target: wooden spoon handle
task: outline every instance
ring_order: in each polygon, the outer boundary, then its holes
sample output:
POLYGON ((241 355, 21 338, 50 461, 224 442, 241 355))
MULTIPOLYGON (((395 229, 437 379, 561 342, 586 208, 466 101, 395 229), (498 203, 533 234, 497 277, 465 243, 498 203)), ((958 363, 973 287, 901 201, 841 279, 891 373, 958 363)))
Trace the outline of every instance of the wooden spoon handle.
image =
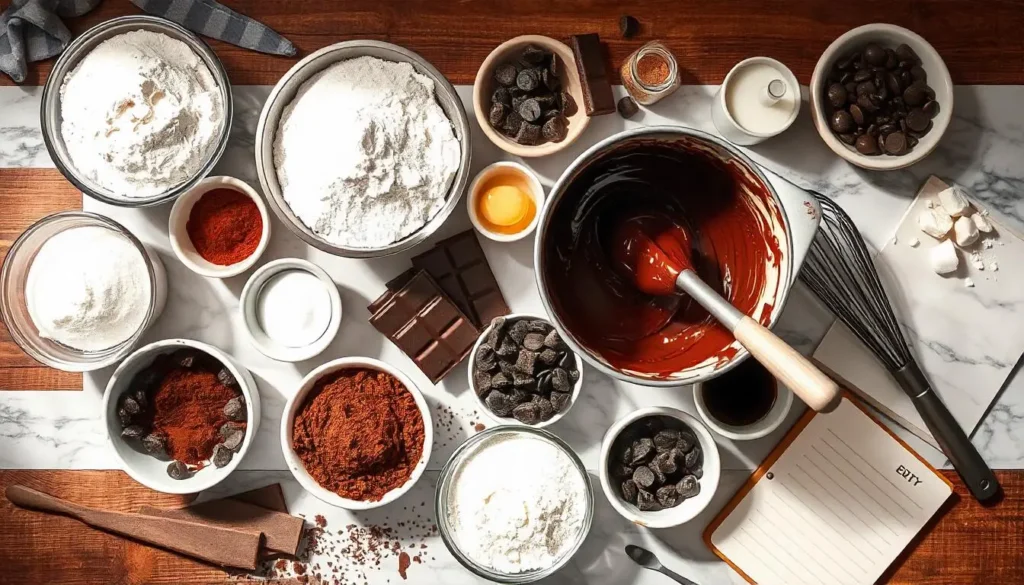
POLYGON ((773 376, 790 389, 814 410, 828 412, 838 404, 839 386, 807 359, 768 329, 748 316, 743 316, 733 331, 735 337, 773 376))
POLYGON ((250 569, 255 569, 262 536, 260 532, 248 532, 226 528, 204 523, 94 509, 69 502, 20 485, 11 485, 6 488, 6 497, 14 504, 25 508, 68 515, 92 526, 218 565, 250 569))

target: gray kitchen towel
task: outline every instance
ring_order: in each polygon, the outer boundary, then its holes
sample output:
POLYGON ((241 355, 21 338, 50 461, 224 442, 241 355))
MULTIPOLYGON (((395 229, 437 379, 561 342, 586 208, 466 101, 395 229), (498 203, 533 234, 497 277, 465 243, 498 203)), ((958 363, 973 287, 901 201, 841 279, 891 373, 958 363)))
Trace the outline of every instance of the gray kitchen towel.
MULTIPOLYGON (((79 16, 94 8, 101 0, 13 0, 12 5, 0 15, 0 70, 19 83, 25 80, 27 63, 48 59, 60 53, 71 40, 71 34, 60 19, 79 16)), ((213 0, 130 0, 137 6, 148 13, 174 21, 199 34, 221 40, 245 48, 265 53, 294 57, 297 51, 293 44, 265 25, 230 9, 213 0)))

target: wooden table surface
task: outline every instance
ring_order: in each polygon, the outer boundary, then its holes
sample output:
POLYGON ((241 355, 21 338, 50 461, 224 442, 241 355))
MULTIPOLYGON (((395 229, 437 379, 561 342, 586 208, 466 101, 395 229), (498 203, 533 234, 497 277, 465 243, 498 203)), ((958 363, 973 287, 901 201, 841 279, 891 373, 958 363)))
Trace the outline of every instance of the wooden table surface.
MULTIPOLYGON (((676 53, 687 75, 685 83, 718 84, 734 63, 753 54, 773 56, 790 66, 803 84, 808 82, 818 56, 835 37, 854 26, 882 20, 907 27, 927 38, 943 56, 956 84, 1024 84, 1024 2, 1013 0, 964 1, 934 0, 827 2, 812 0, 643 0, 627 11, 641 21, 641 36, 629 42, 618 37, 618 19, 623 13, 622 2, 529 0, 428 0, 389 2, 378 0, 238 0, 224 3, 273 27, 295 43, 301 56, 337 41, 358 38, 380 39, 400 44, 422 54, 455 83, 471 84, 481 60, 500 42, 517 34, 536 33, 564 39, 572 33, 599 32, 607 43, 612 63, 618 63, 646 40, 661 39, 676 53)), ((114 584, 226 582, 224 573, 216 569, 85 528, 74 521, 16 510, 5 500, 0 501, 0 583, 114 584)), ((958 498, 891 573, 891 584, 1001 584, 1024 583, 1024 471, 999 471, 1006 494, 1004 502, 988 510, 973 502, 954 473, 944 472, 955 483, 958 498)), ((144 489, 119 471, 43 471, 0 471, 0 487, 20 482, 82 503, 131 511, 143 504, 171 505, 185 500, 144 489)), ((0 258, 21 231, 38 218, 55 211, 80 208, 80 195, 56 171, 48 169, 0 169, 0 258)), ((0 326, 0 391, 82 389, 82 376, 46 369, 22 353, 0 326)), ((297 60, 257 54, 211 40, 235 84, 272 85, 297 60)), ((140 12, 126 0, 106 0, 88 16, 66 22, 75 34, 114 16, 140 12)), ((33 65, 27 85, 45 84, 50 63, 33 65)), ((11 82, 0 74, 0 86, 11 82)), ((0 0, 0 12, 10 3, 0 0)))

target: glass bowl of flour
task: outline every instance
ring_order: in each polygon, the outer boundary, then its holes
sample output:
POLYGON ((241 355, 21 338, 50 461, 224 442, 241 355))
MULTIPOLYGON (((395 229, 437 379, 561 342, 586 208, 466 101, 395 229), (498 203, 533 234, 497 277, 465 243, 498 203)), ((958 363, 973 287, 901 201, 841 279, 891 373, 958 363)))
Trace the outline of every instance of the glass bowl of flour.
POLYGON ((0 314, 15 342, 30 356, 44 365, 69 372, 86 372, 106 367, 126 357, 163 310, 167 293, 166 273, 159 256, 118 223, 101 215, 85 212, 62 212, 45 217, 31 226, 13 243, 0 272, 0 314))
POLYGON ((41 123, 44 142, 55 165, 69 181, 90 197, 105 203, 127 207, 150 206, 172 201, 208 175, 227 148, 233 111, 231 86, 219 58, 199 37, 173 22, 153 16, 128 16, 109 20, 86 31, 72 42, 56 62, 42 93, 41 123))
POLYGON ((445 77, 420 55, 391 43, 368 40, 340 42, 310 54, 285 74, 270 93, 257 125, 255 151, 257 174, 269 204, 288 229, 311 246, 341 257, 364 258, 386 256, 409 249, 433 235, 456 207, 469 180, 471 149, 469 123, 462 100, 445 77))
POLYGON ((592 525, 594 509, 594 495, 588 473, 579 458, 565 442, 546 430, 519 426, 497 426, 475 435, 455 451, 441 472, 436 493, 437 522, 443 542, 455 558, 472 573, 494 582, 515 584, 532 583, 551 575, 567 564, 583 543, 592 525))

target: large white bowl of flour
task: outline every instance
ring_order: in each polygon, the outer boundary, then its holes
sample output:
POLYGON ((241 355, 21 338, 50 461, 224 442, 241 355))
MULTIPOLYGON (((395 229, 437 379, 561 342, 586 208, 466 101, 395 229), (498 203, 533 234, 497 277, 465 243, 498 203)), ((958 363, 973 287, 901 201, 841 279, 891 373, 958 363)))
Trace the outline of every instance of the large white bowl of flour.
POLYGON ((83 33, 62 53, 45 85, 42 98, 42 127, 45 144, 58 169, 84 193, 106 203, 129 207, 154 205, 172 200, 208 175, 227 147, 232 115, 231 87, 225 72, 215 53, 193 33, 170 21, 150 16, 128 16, 107 21, 83 33))
POLYGON ((471 150, 467 116, 454 87, 422 57, 397 45, 376 41, 348 41, 329 46, 306 57, 282 77, 269 96, 258 123, 255 148, 257 175, 274 211, 295 234, 310 245, 339 256, 364 258, 390 255, 410 248, 434 233, 455 208, 468 181, 471 150))

